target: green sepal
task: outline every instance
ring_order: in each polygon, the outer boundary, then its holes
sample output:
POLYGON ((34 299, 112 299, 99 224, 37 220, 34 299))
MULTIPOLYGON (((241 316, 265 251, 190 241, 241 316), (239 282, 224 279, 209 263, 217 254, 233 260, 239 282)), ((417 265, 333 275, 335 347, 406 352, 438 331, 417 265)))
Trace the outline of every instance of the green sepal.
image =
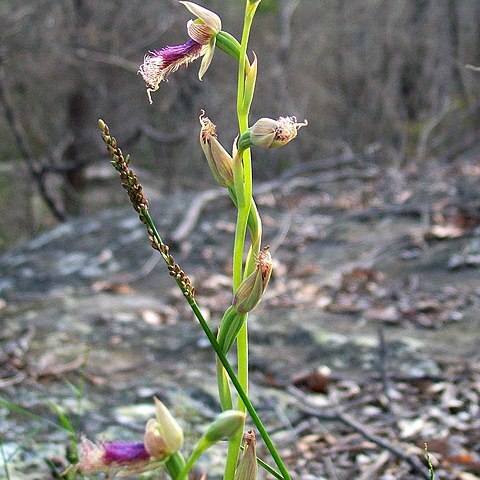
POLYGON ((220 31, 216 36, 216 43, 219 49, 220 49, 238 61, 240 57, 240 44, 236 38, 232 35, 224 31, 220 31))

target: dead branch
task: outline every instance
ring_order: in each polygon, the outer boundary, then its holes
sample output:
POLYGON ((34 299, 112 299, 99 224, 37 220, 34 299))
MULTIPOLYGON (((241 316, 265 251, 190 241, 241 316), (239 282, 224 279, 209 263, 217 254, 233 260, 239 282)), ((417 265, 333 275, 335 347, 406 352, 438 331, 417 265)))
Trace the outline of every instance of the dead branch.
POLYGON ((389 459, 390 455, 387 451, 383 451, 380 455, 375 463, 369 468, 363 472, 359 479, 360 480, 369 480, 373 478, 377 478, 379 471, 385 466, 389 459))
POLYGON ((160 131, 150 125, 146 124, 142 124, 131 133, 130 134, 127 139, 123 141, 124 146, 129 146, 134 143, 140 140, 141 137, 144 136, 150 139, 160 143, 167 144, 171 144, 176 143, 184 139, 187 135, 187 131, 182 131, 167 133, 160 131))
POLYGON ((270 245, 270 251, 272 255, 276 252, 278 248, 282 245, 286 238, 289 232, 292 225, 292 221, 293 219, 291 214, 286 214, 288 215, 283 216, 281 223, 276 236, 275 236, 270 245))
POLYGON ((171 240, 175 243, 179 243, 187 239, 195 227, 198 221, 198 219, 202 211, 208 203, 224 196, 226 191, 218 188, 204 191, 197 195, 195 197, 192 201, 191 206, 187 211, 186 215, 171 235, 171 240))
POLYGON ((66 220, 66 212, 50 194, 46 186, 44 174, 42 173, 43 167, 40 163, 35 160, 26 141, 26 136, 16 114, 13 104, 8 95, 6 86, 4 69, 0 58, 0 102, 3 106, 7 122, 12 130, 17 147, 22 156, 30 175, 37 185, 41 196, 46 204, 57 220, 62 222, 66 220))
POLYGON ((78 48, 75 50, 75 54, 79 59, 84 60, 91 61, 121 68, 127 70, 127 71, 136 73, 138 71, 139 65, 136 63, 122 57, 112 54, 105 53, 86 49, 87 48, 78 48))
POLYGON ((296 387, 290 386, 288 389, 300 402, 299 408, 306 413, 322 420, 334 421, 338 421, 362 435, 363 437, 379 446, 410 465, 414 471, 421 475, 424 479, 429 480, 430 476, 429 471, 417 457, 406 454, 402 448, 379 436, 368 430, 368 427, 355 420, 345 413, 339 410, 334 408, 327 413, 309 404, 304 394, 296 387))
POLYGON ((418 162, 424 161, 427 150, 428 143, 430 138, 431 134, 435 129, 445 118, 453 109, 451 102, 452 101, 446 100, 443 104, 440 110, 433 117, 429 119, 425 126, 422 130, 416 151, 416 158, 418 162))
POLYGON ((468 63, 465 67, 469 70, 471 70, 475 72, 480 72, 480 67, 469 64, 468 63))

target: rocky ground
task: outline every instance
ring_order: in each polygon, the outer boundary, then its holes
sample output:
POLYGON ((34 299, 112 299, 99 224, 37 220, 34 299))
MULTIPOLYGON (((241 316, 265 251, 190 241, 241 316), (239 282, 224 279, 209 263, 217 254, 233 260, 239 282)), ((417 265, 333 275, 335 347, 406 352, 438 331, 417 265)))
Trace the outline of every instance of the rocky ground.
MULTIPOLYGON (((296 479, 429 479, 422 453, 426 442, 439 480, 473 480, 480 477, 480 194, 478 188, 480 173, 478 152, 446 163, 427 162, 420 168, 407 168, 402 175, 382 165, 381 158, 361 160, 345 157, 333 165, 312 163, 277 182, 258 185, 256 199, 263 217, 265 242, 270 244, 275 262, 273 279, 262 304, 250 317, 252 397, 296 479)), ((127 208, 71 221, 5 253, 0 260, 0 287, 2 326, 0 334, 0 397, 50 421, 57 421, 50 404, 54 402, 71 415, 77 431, 94 438, 136 438, 153 412, 152 397, 156 393, 182 420, 189 444, 220 409, 216 396, 214 358, 201 331, 150 245, 132 209, 127 208)), ((152 197, 152 214, 181 267, 190 275, 197 290, 197 300, 214 328, 231 299, 229 275, 234 213, 226 198, 213 196, 185 239, 176 228, 199 200, 195 193, 152 197)), ((61 464, 68 435, 20 410, 0 408, 2 450, 12 479, 51 479, 45 457, 61 464)), ((222 445, 202 460, 210 478, 220 478, 224 449, 222 445)), ((259 453, 267 457, 260 441, 259 453)))

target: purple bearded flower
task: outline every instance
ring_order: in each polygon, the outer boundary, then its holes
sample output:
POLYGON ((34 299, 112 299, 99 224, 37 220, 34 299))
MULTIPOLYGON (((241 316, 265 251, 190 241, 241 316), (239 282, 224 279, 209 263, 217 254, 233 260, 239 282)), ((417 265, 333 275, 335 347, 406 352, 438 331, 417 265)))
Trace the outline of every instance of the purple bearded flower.
POLYGON ((144 62, 140 67, 138 72, 142 75, 147 87, 147 94, 150 102, 152 104, 151 93, 157 90, 161 81, 165 80, 168 75, 176 71, 180 66, 187 65, 202 56, 203 58, 199 73, 200 81, 210 65, 215 50, 216 36, 221 30, 221 18, 213 12, 192 2, 182 1, 181 3, 192 13, 198 18, 195 20, 190 20, 187 24, 187 30, 191 39, 184 44, 173 46, 168 46, 159 50, 152 50, 144 57, 144 62))
POLYGON ((139 72, 146 84, 147 88, 147 93, 151 104, 152 102, 151 93, 157 90, 161 81, 165 80, 168 75, 174 72, 183 65, 187 65, 201 56, 203 46, 194 40, 189 40, 182 45, 168 46, 160 50, 154 50, 145 55, 144 62, 139 68, 139 72))
POLYGON ((159 399, 155 397, 156 418, 147 421, 143 442, 134 442, 118 441, 94 443, 83 437, 81 444, 81 452, 79 462, 68 469, 64 473, 71 471, 79 471, 84 474, 94 474, 103 472, 107 473, 107 478, 112 478, 116 475, 122 477, 137 474, 156 469, 183 446, 183 431, 166 407, 159 399))
POLYGON ((146 450, 143 442, 125 442, 121 441, 107 442, 96 444, 84 438, 81 444, 81 452, 80 461, 75 467, 84 474, 94 474, 103 472, 107 472, 112 475, 125 476, 144 472, 155 468, 159 466, 161 462, 156 459, 151 459, 150 455, 146 450))

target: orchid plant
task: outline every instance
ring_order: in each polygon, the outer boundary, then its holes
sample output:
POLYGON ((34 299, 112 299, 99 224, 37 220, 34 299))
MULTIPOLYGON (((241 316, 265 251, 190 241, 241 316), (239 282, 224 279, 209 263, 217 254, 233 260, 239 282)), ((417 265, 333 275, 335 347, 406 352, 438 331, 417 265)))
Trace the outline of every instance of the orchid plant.
POLYGON ((200 117, 200 144, 215 181, 226 190, 237 209, 237 216, 233 250, 232 303, 223 316, 217 334, 212 331, 195 299, 195 290, 190 280, 173 258, 168 247, 163 241, 149 213, 148 203, 140 183, 130 166, 130 156, 125 156, 103 120, 98 121, 102 136, 135 210, 146 227, 152 247, 160 253, 216 353, 218 390, 222 411, 199 440, 187 459, 183 454, 183 434, 175 419, 159 400, 155 399, 157 416, 147 423, 143 441, 135 443, 119 442, 96 444, 84 439, 79 463, 73 468, 87 475, 104 472, 109 476, 125 476, 156 469, 163 465, 172 480, 185 480, 198 459, 209 447, 224 438, 230 439, 225 463, 224 480, 256 480, 259 465, 279 480, 290 480, 290 475, 248 395, 248 315, 259 303, 267 287, 272 271, 272 261, 268 246, 262 246, 262 222, 252 194, 252 170, 251 147, 273 148, 283 146, 297 136, 298 130, 308 122, 298 123, 295 117, 262 118, 249 127, 249 113, 254 95, 257 72, 257 57, 252 53, 251 59, 247 54, 250 30, 260 0, 246 0, 241 42, 222 29, 222 22, 217 14, 192 2, 180 1, 196 18, 188 21, 187 30, 190 39, 183 44, 150 51, 138 71, 146 84, 148 99, 152 104, 152 93, 157 91, 162 81, 179 68, 202 57, 198 78, 202 79, 211 63, 216 47, 232 57, 238 63, 237 114, 239 133, 234 141, 231 154, 219 143, 216 126, 202 111, 200 117), (272 466, 256 456, 254 429, 243 435, 247 413, 277 466, 272 466), (228 356, 236 344, 237 370, 232 367, 228 356), (246 258, 244 252, 248 229, 250 243, 246 258))

